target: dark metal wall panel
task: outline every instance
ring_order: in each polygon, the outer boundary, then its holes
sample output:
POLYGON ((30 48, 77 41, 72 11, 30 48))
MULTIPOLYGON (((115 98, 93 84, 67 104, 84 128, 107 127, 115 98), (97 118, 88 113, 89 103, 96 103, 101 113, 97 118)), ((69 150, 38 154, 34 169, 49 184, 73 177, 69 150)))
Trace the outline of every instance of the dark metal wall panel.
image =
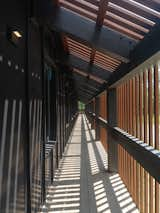
POLYGON ((31 23, 29 27, 29 103, 30 131, 29 129, 30 135, 30 175, 31 197, 31 206, 32 212, 37 212, 39 208, 41 203, 42 185, 42 178, 41 174, 42 166, 42 114, 42 63, 41 53, 42 51, 41 42, 41 38, 39 26, 32 23, 31 23))
MULTIPOLYGON (((24 118, 25 120, 25 80, 24 76, 25 76, 24 60, 21 59, 24 57, 24 50, 14 47, 11 43, 10 44, 4 36, 0 42, 0 54, 1 58, 0 67, 1 72, 0 85, 0 150, 0 206, 1 212, 25 212, 25 197, 24 188, 25 184, 24 169, 24 146, 26 135, 24 118), (15 49, 16 57, 13 53, 15 49)), ((21 45, 24 46, 24 40, 23 40, 21 45)))
POLYGON ((24 143, 26 143, 25 118, 26 114, 25 103, 25 76, 26 72, 25 67, 25 42, 26 24, 25 26, 26 18, 26 5, 25 1, 20 2, 19 0, 12 1, 6 0, 0 8, 1 19, 0 20, 0 69, 1 73, 0 82, 0 210, 2 213, 7 212, 14 213, 21 212, 25 212, 25 183, 24 162, 25 158, 24 149, 24 143), (10 28, 15 29, 22 33, 22 37, 20 41, 17 46, 13 45, 7 38, 7 29, 10 28))
MULTIPOLYGON (((45 189, 50 184, 53 179, 53 175, 57 154, 49 155, 49 158, 46 157, 45 148, 47 140, 46 135, 46 105, 44 104, 46 100, 45 93, 45 72, 44 68, 42 32, 35 20, 30 20, 28 27, 27 24, 27 13, 25 1, 16 0, 12 2, 6 0, 0 10, 2 17, 0 21, 0 107, 0 212, 5 213, 36 213, 45 198, 45 189), (17 46, 13 44, 7 39, 7 32, 6 30, 8 26, 13 28, 13 30, 17 30, 23 35, 17 46)), ((65 148, 66 130, 65 108, 66 104, 65 99, 65 94, 67 95, 67 99, 70 106, 68 110, 68 127, 67 140, 71 132, 75 119, 74 115, 77 111, 75 93, 68 95, 65 91, 65 84, 69 81, 60 69, 56 79, 59 83, 57 93, 57 97, 53 101, 57 102, 57 112, 58 122, 55 118, 55 112, 53 113, 52 122, 52 127, 55 128, 53 140, 57 138, 59 133, 59 143, 61 148, 61 155, 65 148)), ((53 85, 53 94, 57 90, 53 85)), ((76 91, 73 86, 71 91, 76 91)))

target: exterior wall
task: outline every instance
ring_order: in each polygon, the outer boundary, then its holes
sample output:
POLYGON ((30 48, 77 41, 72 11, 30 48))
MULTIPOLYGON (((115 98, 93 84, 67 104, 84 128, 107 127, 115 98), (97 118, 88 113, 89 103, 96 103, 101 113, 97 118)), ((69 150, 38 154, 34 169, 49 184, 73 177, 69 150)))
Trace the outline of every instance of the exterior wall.
MULTIPOLYGON (((49 63, 44 52, 47 48, 41 27, 35 19, 28 19, 27 10, 27 1, 23 1, 16 0, 12 1, 6 0, 0 8, 1 17, 0 22, 0 114, 0 212, 5 213, 32 213, 37 212, 40 206, 43 202, 45 198, 45 191, 47 187, 53 179, 53 171, 57 165, 57 156, 60 151, 62 156, 64 148, 73 126, 76 110, 75 104, 78 101, 72 98, 76 95, 66 92, 66 84, 70 86, 70 81, 59 67, 56 71, 51 62, 49 63), (51 119, 52 135, 50 134, 47 117, 49 100, 46 94, 47 78, 47 73, 43 66, 47 62, 56 76, 50 88, 51 94, 50 98, 54 100, 50 106, 52 113, 48 115, 51 119), (16 45, 8 39, 8 29, 20 31, 22 37, 16 45), (49 140, 57 140, 58 145, 53 149, 47 144, 49 140), (63 85, 56 84, 56 79, 60 82, 63 77, 63 85), (67 117, 65 111, 66 103, 69 108, 67 110, 67 117), (61 118, 57 126, 57 117, 61 118), (58 100, 59 93, 61 96, 58 100), (60 77, 57 73, 61 73, 60 77), (59 133, 59 139, 57 136, 59 133)), ((51 43, 49 43, 50 49, 48 53, 56 47, 51 43)), ((54 37, 51 33, 50 40, 54 37)), ((76 91, 72 87, 70 91, 76 91)), ((51 53, 50 57, 55 55, 51 53)))
POLYGON ((25 63, 25 53, 26 15, 25 6, 26 8, 26 2, 17 0, 13 1, 6 0, 2 4, 0 8, 1 19, 0 20, 0 90, 0 212, 9 212, 13 213, 18 212, 24 212, 25 208, 25 183, 26 185, 24 168, 25 156, 25 144, 28 143, 26 135, 26 124, 25 87, 25 78, 26 74, 25 63), (17 29, 21 32, 23 36, 17 47, 10 42, 7 37, 7 29, 10 28, 17 29))

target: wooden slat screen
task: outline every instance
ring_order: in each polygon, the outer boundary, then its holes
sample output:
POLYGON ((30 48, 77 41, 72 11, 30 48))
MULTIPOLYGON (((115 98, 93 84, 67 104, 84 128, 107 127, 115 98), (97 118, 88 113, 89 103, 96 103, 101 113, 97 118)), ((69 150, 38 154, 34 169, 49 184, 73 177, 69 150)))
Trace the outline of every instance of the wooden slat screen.
MULTIPOLYGON (((93 102, 93 113, 96 113, 96 101, 94 97, 93 102)), ((96 129, 96 120, 94 120, 93 125, 93 129, 96 129)))
MULTIPOLYGON (((99 97, 99 116, 106 120, 107 120, 107 93, 106 91, 102 93, 99 97)), ((100 126, 100 140, 102 143, 106 151, 108 150, 107 139, 107 130, 104 128, 100 126)))
MULTIPOLYGON (((152 66, 128 80, 125 80, 121 85, 117 86, 117 103, 118 125, 121 129, 125 130, 129 134, 138 138, 148 145, 155 149, 160 150, 160 136, 159 132, 160 122, 160 67, 158 63, 152 66)), ((160 213, 160 201, 159 197, 160 193, 160 186, 150 174, 129 154, 127 152, 121 145, 118 145, 118 164, 119 172, 128 189, 141 212, 148 213, 160 213)))

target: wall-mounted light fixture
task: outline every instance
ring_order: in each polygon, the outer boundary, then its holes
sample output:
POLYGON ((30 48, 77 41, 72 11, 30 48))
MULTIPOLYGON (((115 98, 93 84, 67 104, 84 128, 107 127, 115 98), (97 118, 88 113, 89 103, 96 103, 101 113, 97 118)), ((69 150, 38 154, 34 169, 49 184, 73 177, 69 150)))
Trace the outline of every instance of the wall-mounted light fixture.
POLYGON ((12 42, 13 44, 17 46, 19 43, 22 37, 22 34, 19 30, 15 29, 9 27, 7 30, 7 34, 8 40, 12 42))
POLYGON ((18 31, 13 31, 12 34, 18 38, 21 38, 22 36, 22 34, 18 31))

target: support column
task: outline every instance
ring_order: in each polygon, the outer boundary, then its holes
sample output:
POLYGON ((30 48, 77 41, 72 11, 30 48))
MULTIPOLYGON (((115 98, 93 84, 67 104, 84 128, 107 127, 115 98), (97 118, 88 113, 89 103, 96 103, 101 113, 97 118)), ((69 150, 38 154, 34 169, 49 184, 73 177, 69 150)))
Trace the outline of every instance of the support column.
MULTIPOLYGON (((100 111, 100 102, 99 97, 96 97, 95 100, 95 113, 97 117, 99 117, 100 111)), ((100 121, 96 120, 96 127, 95 131, 96 135, 96 140, 100 140, 100 127, 99 122, 100 121)))
MULTIPOLYGON (((118 170, 118 145, 110 132, 108 132, 108 168, 109 172, 117 172, 118 170)), ((111 89, 109 90, 108 91, 108 121, 109 125, 113 127, 117 126, 117 110, 116 108, 117 104, 116 93, 116 89, 111 89)))

